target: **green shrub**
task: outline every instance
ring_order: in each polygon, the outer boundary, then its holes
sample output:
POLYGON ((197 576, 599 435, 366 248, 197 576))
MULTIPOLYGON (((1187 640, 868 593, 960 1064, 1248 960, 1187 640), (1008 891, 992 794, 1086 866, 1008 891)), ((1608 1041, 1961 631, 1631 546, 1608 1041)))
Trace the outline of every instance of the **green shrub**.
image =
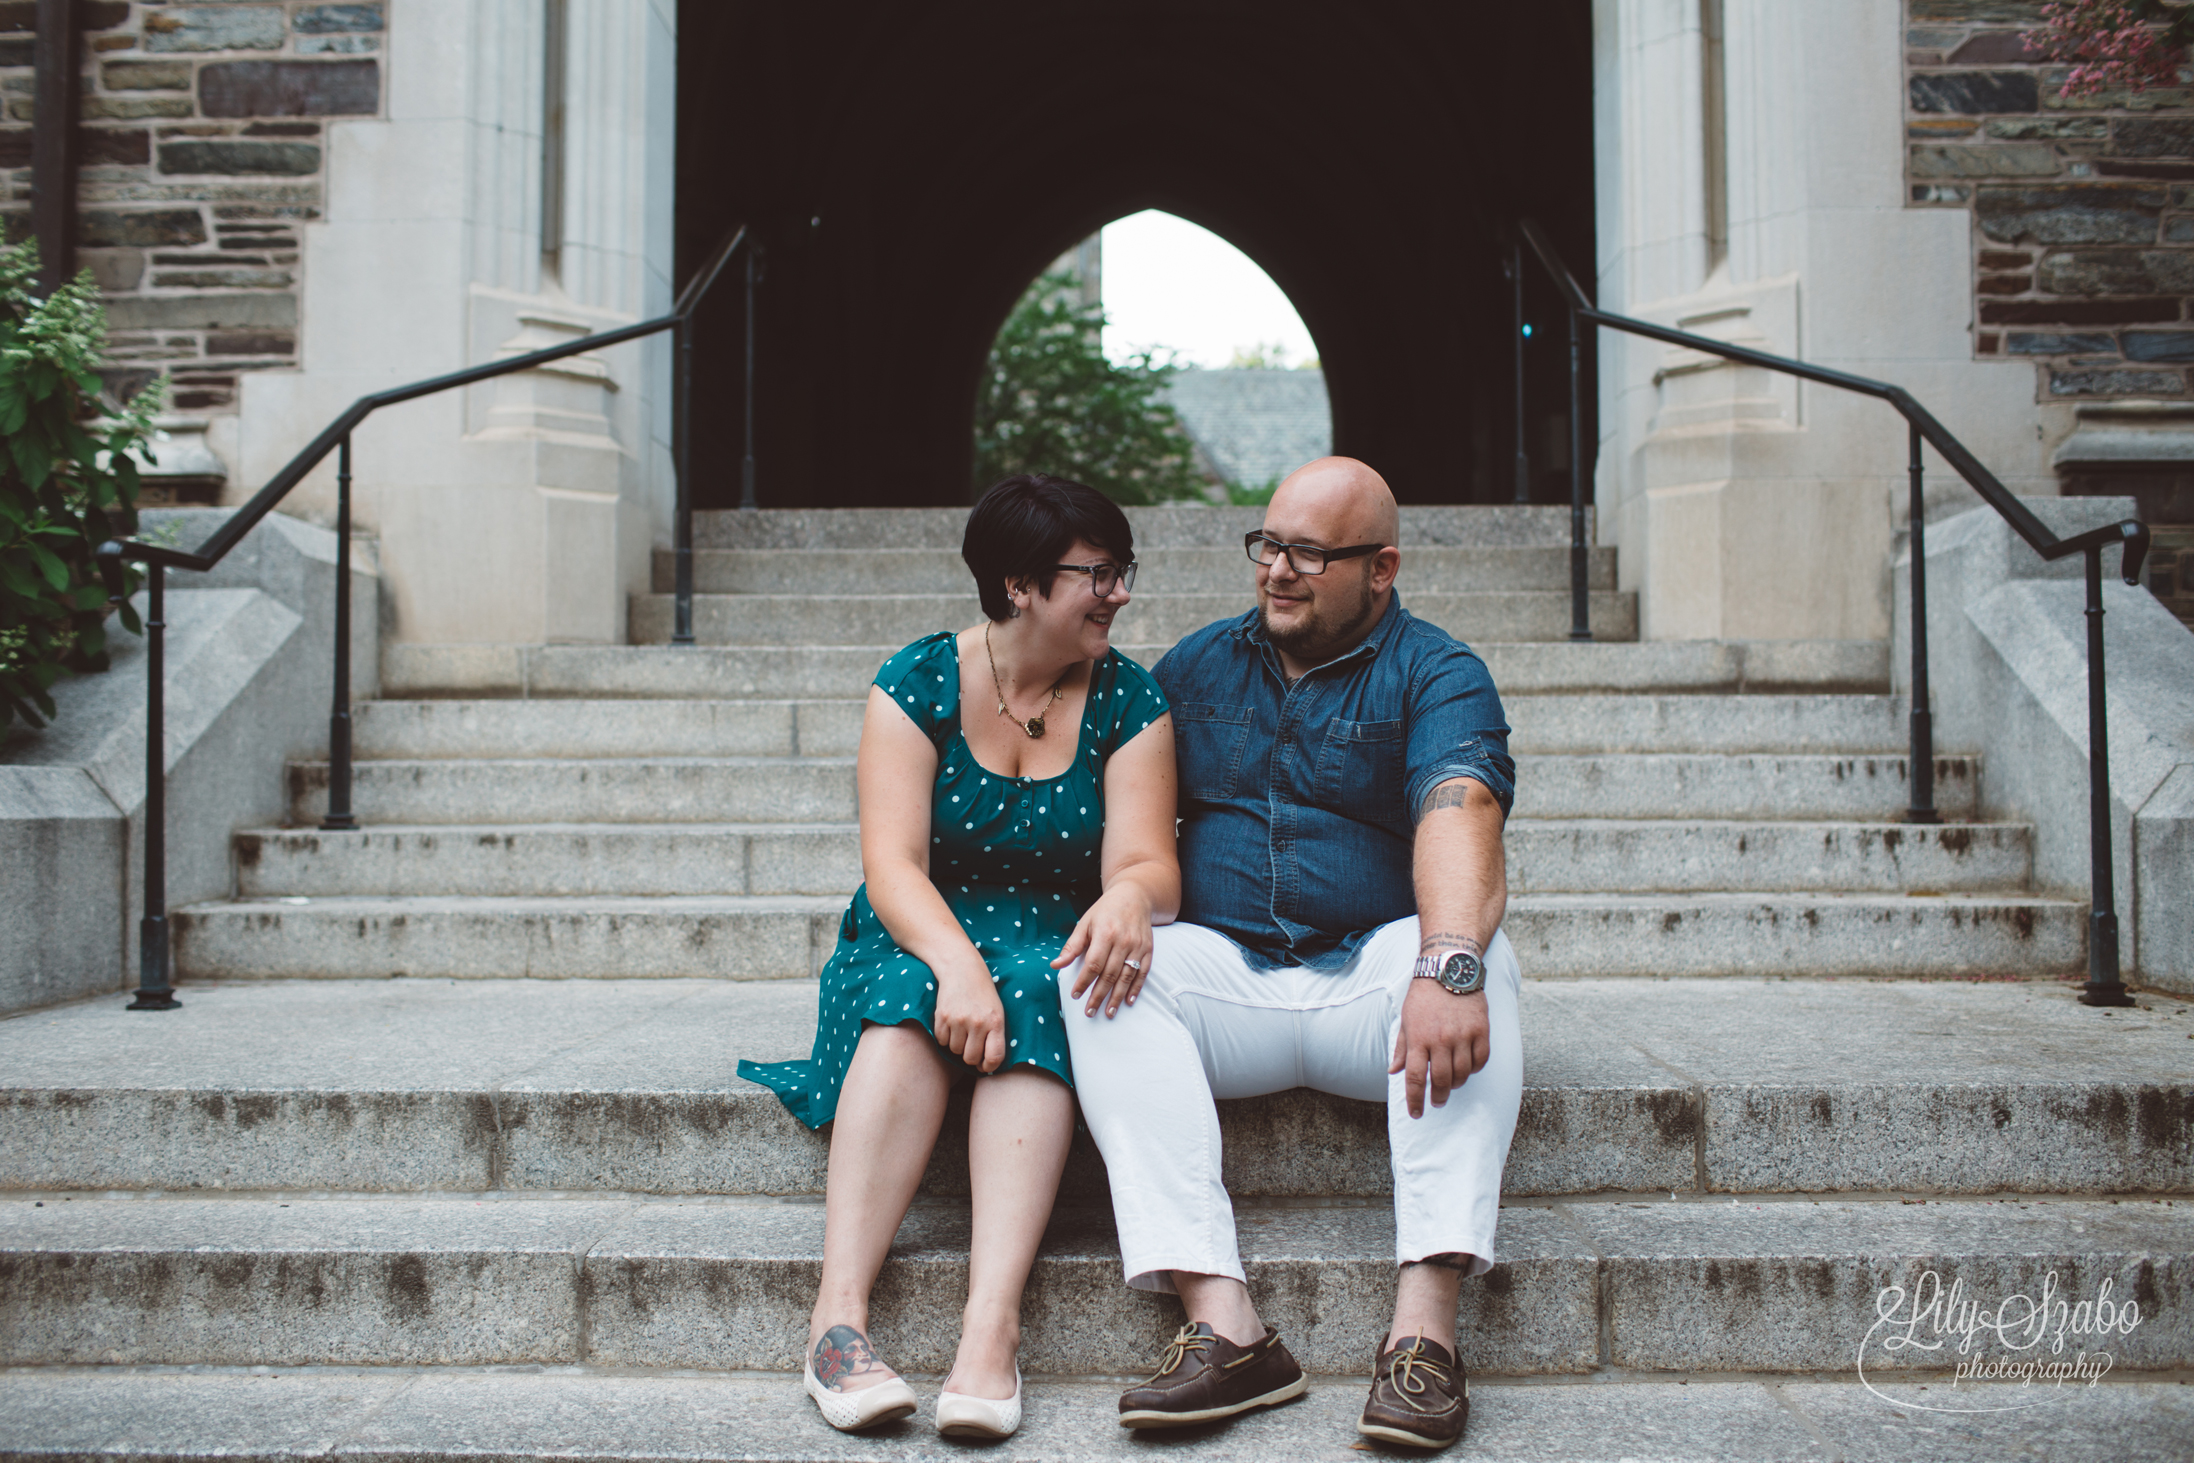
POLYGON ((1102 308, 1075 303, 1073 277, 1060 273, 1041 276, 1022 297, 995 340, 978 397, 975 440, 976 489, 1019 473, 1045 472, 1081 481, 1128 505, 1205 499, 1205 484, 1194 465, 1194 448, 1173 409, 1156 395, 1177 369, 1146 351, 1116 366, 1101 351, 1102 308))
MULTIPOLYGON (((105 621, 109 600, 93 559, 99 543, 135 529, 138 463, 165 385, 155 381, 103 426, 97 423, 103 381, 94 369, 105 345, 105 315, 89 272, 43 299, 33 293, 37 262, 34 242, 0 251, 0 730, 17 718, 41 727, 56 714, 49 688, 65 674, 105 670, 108 663, 105 621)), ((136 614, 124 603, 119 614, 130 632, 142 633, 136 614)), ((132 565, 126 582, 133 592, 143 575, 132 565)))

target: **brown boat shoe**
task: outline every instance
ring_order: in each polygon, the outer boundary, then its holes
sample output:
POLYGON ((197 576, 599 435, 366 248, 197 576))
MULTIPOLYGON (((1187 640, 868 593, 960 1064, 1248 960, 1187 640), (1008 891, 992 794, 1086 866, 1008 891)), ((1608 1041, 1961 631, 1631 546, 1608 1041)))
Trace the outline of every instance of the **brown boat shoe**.
POLYGON ((1269 1325, 1260 1341, 1244 1348, 1217 1334, 1208 1323, 1183 1325, 1168 1346, 1158 1372, 1146 1383, 1121 1395, 1120 1424, 1132 1428, 1174 1427, 1209 1422, 1284 1402, 1303 1394, 1308 1386, 1302 1370, 1269 1325))
POLYGON ((1462 1436, 1469 1411, 1467 1378, 1464 1369, 1446 1349, 1425 1337, 1408 1337, 1377 1355, 1370 1397, 1357 1426, 1361 1434, 1387 1442, 1431 1449, 1446 1448, 1462 1436))

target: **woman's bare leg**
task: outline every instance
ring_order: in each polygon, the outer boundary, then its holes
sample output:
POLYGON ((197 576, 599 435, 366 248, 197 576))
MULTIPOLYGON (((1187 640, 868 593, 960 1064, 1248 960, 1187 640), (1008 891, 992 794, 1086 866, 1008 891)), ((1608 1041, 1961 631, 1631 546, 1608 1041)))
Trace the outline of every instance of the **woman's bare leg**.
POLYGON ((865 1026, 841 1091, 831 1138, 826 1195, 826 1231, 822 1279, 810 1326, 807 1352, 818 1378, 835 1390, 858 1391, 896 1375, 868 1347, 869 1297, 894 1236, 909 1207, 938 1136, 953 1075, 947 1055, 921 1026, 865 1026))
POLYGON ((973 1097, 969 1141, 973 1221, 969 1291, 960 1343, 946 1390, 993 1399, 1009 1398, 1014 1392, 1022 1294, 1051 1211, 1073 1136, 1075 1102, 1069 1087, 1050 1074, 1025 1064, 979 1080, 973 1097))

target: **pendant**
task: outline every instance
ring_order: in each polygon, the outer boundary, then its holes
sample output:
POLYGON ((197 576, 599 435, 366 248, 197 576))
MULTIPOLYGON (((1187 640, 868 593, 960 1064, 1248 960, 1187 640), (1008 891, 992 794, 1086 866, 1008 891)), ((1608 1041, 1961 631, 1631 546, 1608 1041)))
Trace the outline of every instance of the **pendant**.
POLYGON ((1045 733, 1045 721, 1043 717, 1039 716, 1030 719, 1023 724, 1023 728, 1029 738, 1034 739, 1042 737, 1045 733))

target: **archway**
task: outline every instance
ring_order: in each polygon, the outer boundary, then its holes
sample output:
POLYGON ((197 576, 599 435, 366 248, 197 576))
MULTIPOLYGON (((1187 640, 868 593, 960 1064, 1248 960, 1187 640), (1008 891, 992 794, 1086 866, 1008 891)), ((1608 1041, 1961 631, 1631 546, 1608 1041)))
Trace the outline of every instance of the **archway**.
MULTIPOLYGON (((1335 447, 1376 463, 1407 502, 1509 498, 1510 307, 1498 260, 1503 221, 1538 216, 1574 261, 1592 258, 1590 57, 1587 0, 1562 0, 1530 12, 1409 0, 1349 6, 1197 0, 1056 11, 983 0, 799 8, 688 0, 681 4, 679 222, 682 270, 732 221, 753 223, 768 249, 758 317, 757 430, 762 502, 786 506, 966 502, 971 390, 993 336, 1028 278, 1104 222, 1152 206, 1191 219, 1243 248, 1286 292, 1319 342, 1333 407, 1335 447)), ((738 291, 724 291, 700 322, 696 439, 701 504, 736 502, 741 313, 738 291)), ((1530 392, 1542 404, 1565 395, 1549 338, 1530 392)))

